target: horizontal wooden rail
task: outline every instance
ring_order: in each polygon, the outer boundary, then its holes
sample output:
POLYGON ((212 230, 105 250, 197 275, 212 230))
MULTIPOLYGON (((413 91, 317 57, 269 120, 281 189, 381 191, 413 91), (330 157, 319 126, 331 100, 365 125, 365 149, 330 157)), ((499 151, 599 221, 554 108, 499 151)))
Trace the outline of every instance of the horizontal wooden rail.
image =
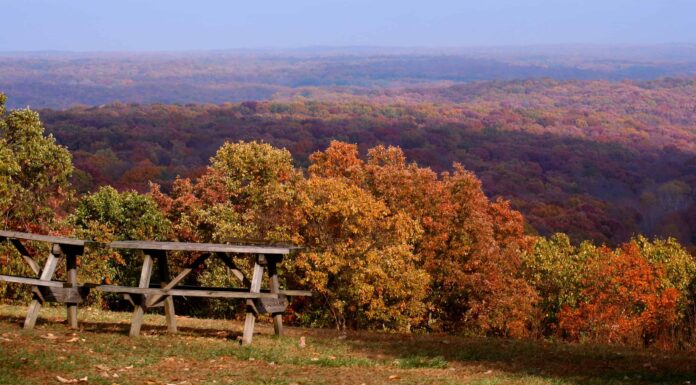
POLYGON ((36 278, 20 277, 16 276, 0 275, 0 281, 15 283, 26 284, 35 286, 56 287, 66 287, 73 286, 61 281, 53 281, 43 280, 36 278))
MULTIPOLYGON (((249 289, 245 288, 214 287, 205 287, 186 285, 178 285, 172 289, 183 290, 199 290, 216 291, 239 292, 244 292, 249 293, 249 289)), ((281 289, 278 293, 283 295, 290 296, 312 296, 311 291, 303 290, 290 290, 292 289, 285 290, 281 289)), ((150 288, 161 290, 161 286, 155 284, 151 284, 150 288)), ((264 293, 270 293, 270 289, 262 289, 261 292, 264 293)))
POLYGON ((109 285, 100 285, 95 287, 96 290, 107 292, 130 294, 152 295, 173 296, 207 297, 212 298, 240 298, 244 299, 263 298, 278 298, 278 294, 268 293, 251 293, 248 291, 234 291, 212 290, 198 289, 194 290, 190 289, 172 289, 168 290, 153 288, 143 288, 109 285))

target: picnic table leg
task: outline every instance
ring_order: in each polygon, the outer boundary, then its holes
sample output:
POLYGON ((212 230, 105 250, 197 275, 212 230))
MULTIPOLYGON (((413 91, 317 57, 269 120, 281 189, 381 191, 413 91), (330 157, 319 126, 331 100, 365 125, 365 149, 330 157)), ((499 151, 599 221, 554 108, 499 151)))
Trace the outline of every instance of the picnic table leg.
MULTIPOLYGON (((253 336, 254 326, 256 318, 256 310, 252 299, 247 299, 247 310, 243 333, 241 344, 243 345, 247 345, 251 344, 253 336)), ((260 255, 255 259, 254 264, 253 273, 250 288, 250 293, 260 293, 264 267, 260 263, 260 255)))
MULTIPOLYGON (((176 318, 174 304, 172 296, 167 296, 164 300, 164 308, 168 331, 170 333, 176 333, 177 331, 176 318)), ((165 253, 161 253, 158 257, 158 268, 161 285, 164 288, 170 280, 170 276, 165 253)))
MULTIPOLYGON (((129 335, 132 337, 139 336, 145 311, 147 310, 147 299, 145 295, 140 295, 140 301, 136 304, 132 319, 129 335)), ((153 263, 152 257, 147 252, 144 256, 144 260, 139 283, 139 288, 149 288, 149 285, 152 271, 153 263)))
MULTIPOLYGON (((76 253, 72 252, 67 252, 66 257, 67 283, 73 287, 77 287, 77 265, 76 261, 77 257, 76 253)), ((78 309, 77 303, 67 303, 67 318, 68 324, 71 329, 78 329, 77 309, 78 309)))
MULTIPOLYGON (((28 309, 27 315, 24 324, 24 329, 33 329, 42 306, 43 300, 38 294, 34 293, 33 297, 34 297, 28 309)), ((58 264, 59 258, 53 251, 61 251, 55 248, 50 253, 39 278, 46 281, 51 280, 58 264)))
MULTIPOLYGON (((280 288, 279 285, 279 281, 277 271, 277 266, 278 258, 274 256, 268 256, 268 271, 270 287, 270 293, 279 293, 280 288)), ((283 326, 282 319, 283 313, 272 313, 273 320, 274 330, 276 336, 282 336, 283 332, 283 326)))

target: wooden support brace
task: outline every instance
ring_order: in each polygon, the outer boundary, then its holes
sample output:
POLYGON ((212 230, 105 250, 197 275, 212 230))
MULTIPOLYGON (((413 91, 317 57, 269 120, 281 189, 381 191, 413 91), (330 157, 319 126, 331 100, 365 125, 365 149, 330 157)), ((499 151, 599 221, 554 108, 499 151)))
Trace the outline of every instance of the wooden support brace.
MULTIPOLYGON (((161 288, 168 290, 173 288, 185 279, 188 275, 205 261, 210 256, 209 252, 200 256, 191 264, 186 268, 179 273, 175 278, 170 281, 164 286, 161 288)), ((148 306, 151 306, 158 302, 162 299, 163 295, 153 295, 147 302, 148 306)))
POLYGON ((224 264, 228 267, 235 276, 243 285, 249 287, 251 283, 241 270, 238 268, 232 259, 229 254, 220 252, 216 253, 218 258, 222 260, 224 264))
POLYGON ((11 239, 11 242, 20 254, 25 261, 30 267, 37 276, 41 274, 40 268, 39 266, 28 251, 21 242, 17 239, 11 239))
MULTIPOLYGON (((44 300, 35 294, 33 299, 28 309, 24 324, 24 329, 33 329, 39 314, 43 301, 44 300)), ((50 281, 52 278, 56 269, 60 258, 52 252, 50 252, 39 279, 43 281, 50 281)))
MULTIPOLYGON (((136 306, 132 318, 131 326, 129 334, 132 337, 137 337, 140 333, 144 315, 147 308, 147 297, 143 294, 141 301, 136 306)), ((150 281, 153 265, 153 259, 147 252, 144 256, 144 260, 139 283, 139 288, 148 288, 150 281)))
MULTIPOLYGON (((256 318, 255 309, 253 302, 250 298, 247 302, 247 310, 242 339, 241 344, 244 345, 250 345, 252 341, 253 337, 254 326, 256 318)), ((255 259, 250 289, 250 293, 260 293, 264 267, 260 264, 266 261, 262 260, 260 255, 255 259)))

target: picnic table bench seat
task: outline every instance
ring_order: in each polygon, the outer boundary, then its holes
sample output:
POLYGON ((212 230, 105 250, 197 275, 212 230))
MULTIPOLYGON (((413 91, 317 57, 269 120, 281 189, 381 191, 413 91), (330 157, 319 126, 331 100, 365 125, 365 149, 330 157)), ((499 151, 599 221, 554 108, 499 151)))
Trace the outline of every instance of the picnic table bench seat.
POLYGON ((33 297, 24 324, 25 329, 33 329, 43 302, 66 302, 68 323, 71 328, 77 328, 77 305, 83 302, 90 290, 123 294, 135 307, 130 328, 130 337, 139 335, 144 313, 152 307, 164 307, 168 331, 173 333, 177 331, 173 296, 245 299, 247 312, 241 344, 251 344, 256 316, 261 313, 272 313, 275 334, 282 335, 282 316, 287 307, 287 298, 297 296, 311 296, 311 291, 280 289, 276 265, 296 248, 286 245, 251 244, 247 245, 151 241, 118 241, 103 243, 66 237, 0 230, 0 241, 10 241, 18 251, 37 277, 25 277, 0 275, 0 281, 32 285, 33 297), (143 262, 138 287, 77 282, 77 256, 83 255, 86 247, 120 250, 137 250, 142 252, 143 262), (220 259, 244 287, 207 287, 180 285, 187 276, 211 257, 220 259), (188 252, 200 254, 195 260, 187 264, 174 278, 170 277, 167 256, 167 252, 188 252), (45 265, 41 268, 23 245, 22 240, 44 242, 52 245, 45 265), (249 280, 234 262, 233 256, 248 256, 253 262, 252 276, 249 280), (66 257, 66 281, 52 280, 61 257, 66 257), (150 284, 155 260, 160 284, 150 284), (264 273, 268 275, 270 288, 260 289, 264 273))

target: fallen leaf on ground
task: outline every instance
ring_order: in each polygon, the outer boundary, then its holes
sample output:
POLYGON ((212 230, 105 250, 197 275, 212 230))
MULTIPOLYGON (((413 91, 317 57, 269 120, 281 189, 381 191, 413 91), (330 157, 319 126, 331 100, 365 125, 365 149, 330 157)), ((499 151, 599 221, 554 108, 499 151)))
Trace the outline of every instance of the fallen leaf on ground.
POLYGON ((76 383, 79 381, 76 379, 67 379, 60 376, 56 376, 56 379, 61 383, 76 383))
POLYGON ((46 339, 53 340, 57 339, 57 337, 51 333, 47 333, 47 334, 39 337, 46 339))
POLYGON ((74 337, 70 339, 66 341, 66 342, 70 343, 79 341, 80 339, 78 337, 74 337))
POLYGON ((400 379, 400 376, 396 375, 391 375, 387 378, 390 380, 393 380, 400 379))
POLYGON ((98 369, 104 371, 109 371, 110 369, 109 367, 103 364, 99 364, 95 366, 98 369))

